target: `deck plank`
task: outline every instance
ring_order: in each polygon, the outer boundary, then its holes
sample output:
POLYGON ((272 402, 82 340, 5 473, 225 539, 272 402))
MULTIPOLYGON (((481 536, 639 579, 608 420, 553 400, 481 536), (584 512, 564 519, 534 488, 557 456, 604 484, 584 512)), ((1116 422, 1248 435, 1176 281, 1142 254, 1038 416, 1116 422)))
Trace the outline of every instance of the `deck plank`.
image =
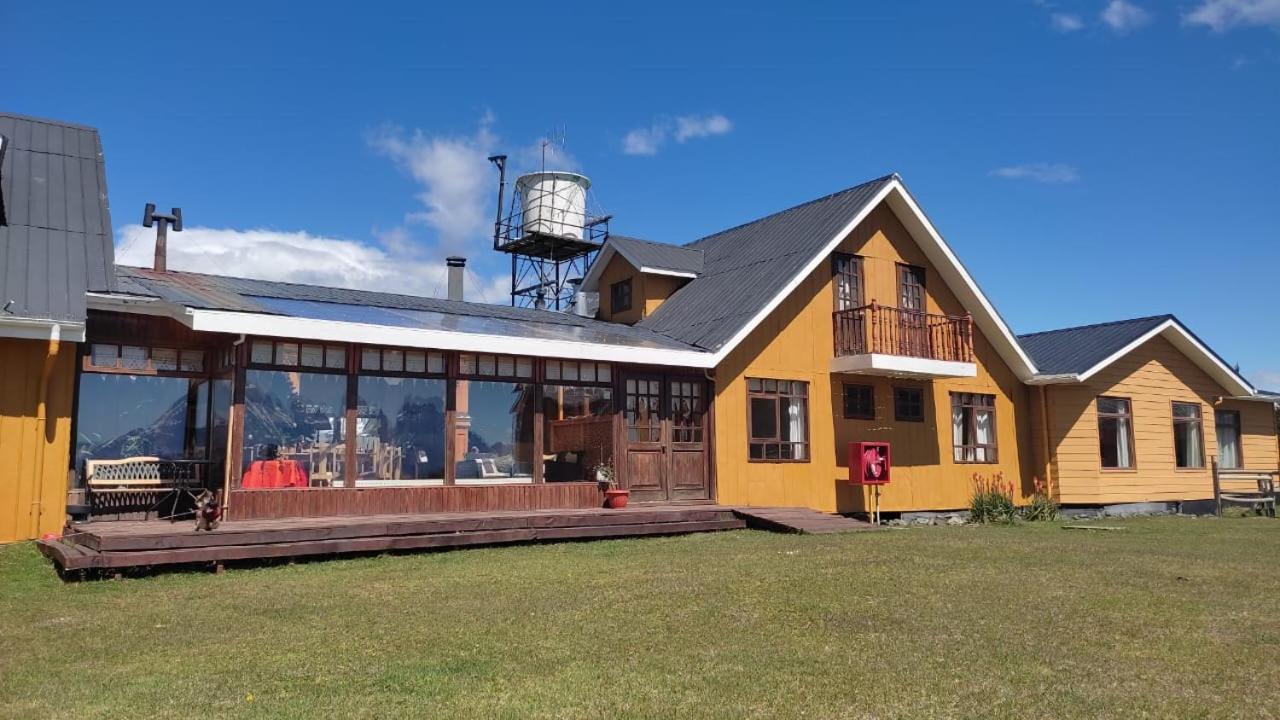
POLYGON ((745 521, 748 527, 780 532, 811 534, 822 534, 878 530, 882 528, 865 521, 806 508, 792 507, 734 507, 734 513, 745 521))

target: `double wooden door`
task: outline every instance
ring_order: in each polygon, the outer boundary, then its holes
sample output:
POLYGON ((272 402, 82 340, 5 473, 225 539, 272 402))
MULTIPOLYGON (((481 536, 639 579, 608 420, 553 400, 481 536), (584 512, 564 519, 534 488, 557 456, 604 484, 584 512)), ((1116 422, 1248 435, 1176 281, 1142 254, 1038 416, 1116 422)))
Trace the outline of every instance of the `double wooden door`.
POLYGON ((625 374, 622 381, 623 403, 620 446, 625 449, 621 480, 631 491, 631 499, 640 502, 710 499, 707 406, 709 388, 702 377, 659 373, 625 374))

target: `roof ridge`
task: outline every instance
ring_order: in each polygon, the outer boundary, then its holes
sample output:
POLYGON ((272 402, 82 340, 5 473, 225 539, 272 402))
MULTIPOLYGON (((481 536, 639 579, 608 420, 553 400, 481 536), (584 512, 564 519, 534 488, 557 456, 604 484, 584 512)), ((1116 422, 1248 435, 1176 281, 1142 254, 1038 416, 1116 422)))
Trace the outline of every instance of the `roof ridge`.
POLYGON ((873 184, 893 179, 901 179, 897 172, 893 172, 828 194, 769 214, 710 234, 676 247, 681 247, 689 249, 699 249, 692 246, 696 244, 713 238, 775 217, 801 208, 829 200, 835 197, 846 194, 873 184))
POLYGON ((1041 331, 1016 335, 1019 339, 1056 333, 1097 328, 1115 325, 1160 319, 1161 320, 1178 319, 1172 314, 1167 313, 1155 315, 1117 320, 1041 331))

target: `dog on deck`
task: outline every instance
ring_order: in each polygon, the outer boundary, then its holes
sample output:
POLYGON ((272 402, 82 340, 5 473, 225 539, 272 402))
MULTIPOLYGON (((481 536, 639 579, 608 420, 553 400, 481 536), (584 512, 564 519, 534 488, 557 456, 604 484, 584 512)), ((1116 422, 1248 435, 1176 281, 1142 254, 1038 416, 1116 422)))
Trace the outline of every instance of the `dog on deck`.
POLYGON ((197 532, 202 530, 209 531, 215 530, 219 525, 222 514, 220 499, 220 492, 213 492, 206 489, 197 497, 195 505, 196 525, 195 529, 197 532))

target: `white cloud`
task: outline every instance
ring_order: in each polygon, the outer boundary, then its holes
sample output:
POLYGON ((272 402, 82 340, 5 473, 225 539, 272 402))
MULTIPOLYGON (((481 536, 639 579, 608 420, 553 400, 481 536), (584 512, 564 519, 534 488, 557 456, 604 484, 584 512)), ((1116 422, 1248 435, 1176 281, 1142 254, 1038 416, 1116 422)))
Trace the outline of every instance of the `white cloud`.
POLYGON ((683 143, 688 140, 710 136, 726 134, 732 130, 732 123, 728 118, 720 114, 700 116, 682 116, 676 118, 676 126, 674 135, 677 142, 683 143))
POLYGON ((1203 0, 1200 5, 1184 15, 1183 20, 1186 24, 1206 26, 1215 31, 1220 32, 1239 26, 1269 26, 1280 29, 1280 0, 1203 0))
POLYGON ((1270 370, 1264 369, 1250 374, 1248 378, 1256 388, 1275 392, 1280 390, 1280 370, 1270 370))
POLYGON ((673 139, 678 143, 684 143, 690 140, 725 134, 731 131, 733 127, 732 122, 726 116, 717 113, 706 115, 686 115, 673 118, 660 118, 649 126, 631 130, 623 137, 623 152, 630 155, 655 155, 669 139, 673 139))
POLYGON ((476 238, 485 237, 491 225, 489 203, 494 191, 493 170, 487 159, 497 145, 497 138, 491 130, 493 116, 486 115, 473 135, 465 136, 428 135, 419 130, 410 135, 395 127, 383 127, 371 133, 368 139, 371 146, 400 165, 420 184, 421 190, 416 196, 424 207, 423 211, 408 213, 406 222, 424 224, 436 231, 438 243, 447 250, 457 250, 476 238))
POLYGON ((1075 32, 1081 30, 1086 26, 1081 16, 1065 13, 1052 13, 1050 17, 1052 26, 1058 31, 1066 33, 1075 32))
MULTIPOLYGON (((302 231, 195 227, 168 235, 167 264, 169 269, 241 277, 438 297, 445 296, 447 273, 442 252, 423 252, 394 230, 380 235, 387 242, 384 247, 351 240, 318 236, 302 231)), ((118 228, 117 263, 150 268, 153 261, 155 231, 135 224, 118 228)), ((505 296, 510 279, 502 275, 475 283, 476 275, 469 274, 467 299, 500 302, 505 296)))
POLYGON ((1017 180, 1025 180, 1045 184, 1057 184, 1072 183, 1078 181, 1080 177, 1078 170, 1073 166, 1064 164, 1046 163, 1031 163, 1019 165, 1001 167, 992 170, 989 174, 996 177, 1017 180))
POLYGON ((1151 20, 1151 13, 1126 0, 1111 0, 1100 14, 1101 20, 1113 31, 1123 34, 1148 24, 1151 20))

